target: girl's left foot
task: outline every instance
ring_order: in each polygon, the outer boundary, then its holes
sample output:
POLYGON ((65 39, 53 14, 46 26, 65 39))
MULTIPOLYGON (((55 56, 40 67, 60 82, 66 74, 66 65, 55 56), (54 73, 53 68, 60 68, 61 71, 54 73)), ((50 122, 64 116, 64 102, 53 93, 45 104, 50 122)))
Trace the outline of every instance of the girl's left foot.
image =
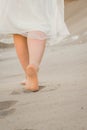
POLYGON ((38 81, 37 70, 34 65, 29 65, 26 70, 27 74, 26 88, 28 90, 32 90, 30 91, 35 92, 39 90, 38 81))
POLYGON ((23 85, 26 85, 26 79, 20 82, 22 83, 19 84, 23 85))

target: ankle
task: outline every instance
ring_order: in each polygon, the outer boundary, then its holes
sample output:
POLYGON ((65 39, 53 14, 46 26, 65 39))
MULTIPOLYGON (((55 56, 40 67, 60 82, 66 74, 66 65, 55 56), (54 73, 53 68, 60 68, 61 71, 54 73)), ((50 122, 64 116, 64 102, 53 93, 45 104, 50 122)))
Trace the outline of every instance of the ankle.
POLYGON ((30 64, 27 66, 33 65, 36 71, 39 72, 39 65, 38 65, 34 63, 30 64))

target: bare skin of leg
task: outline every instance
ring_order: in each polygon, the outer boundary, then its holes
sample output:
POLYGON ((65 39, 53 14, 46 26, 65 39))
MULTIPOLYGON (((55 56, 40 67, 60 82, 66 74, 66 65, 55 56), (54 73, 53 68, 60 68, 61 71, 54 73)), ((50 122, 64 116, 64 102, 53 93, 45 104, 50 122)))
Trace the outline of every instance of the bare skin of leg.
POLYGON ((29 61, 29 65, 28 65, 26 70, 27 76, 26 89, 33 91, 38 91, 39 90, 38 79, 38 74, 39 66, 41 62, 44 52, 45 48, 46 40, 40 40, 28 38, 27 42, 28 44, 29 54, 30 58, 29 61))
POLYGON ((42 59, 43 53, 44 53, 46 40, 39 40, 28 38, 28 39, 20 35, 16 34, 14 36, 14 40, 17 54, 21 64, 25 72, 27 79, 26 85, 26 89, 33 91, 35 91, 39 90, 38 82, 38 78, 37 73, 38 72, 40 63, 42 59))
MULTIPOLYGON (((26 75, 26 67, 28 66, 29 62, 29 53, 27 43, 27 38, 21 35, 15 34, 13 35, 14 41, 14 42, 17 54, 20 62, 24 70, 24 71, 26 75)), ((26 81, 25 79, 22 83, 21 81, 21 84, 25 84, 25 80, 26 81)))

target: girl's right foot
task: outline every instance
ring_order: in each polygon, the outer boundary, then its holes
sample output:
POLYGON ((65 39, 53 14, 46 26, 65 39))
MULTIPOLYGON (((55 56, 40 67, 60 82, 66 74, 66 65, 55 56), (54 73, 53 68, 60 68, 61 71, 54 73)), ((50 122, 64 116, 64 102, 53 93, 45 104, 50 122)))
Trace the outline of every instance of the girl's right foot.
POLYGON ((26 88, 28 90, 32 90, 30 91, 35 92, 39 90, 38 80, 37 71, 34 65, 29 65, 26 70, 27 74, 26 88))
MULTIPOLYGON (((26 85, 27 79, 25 79, 19 83, 22 85, 26 85)), ((39 72, 39 68, 37 68, 37 72, 39 72)))

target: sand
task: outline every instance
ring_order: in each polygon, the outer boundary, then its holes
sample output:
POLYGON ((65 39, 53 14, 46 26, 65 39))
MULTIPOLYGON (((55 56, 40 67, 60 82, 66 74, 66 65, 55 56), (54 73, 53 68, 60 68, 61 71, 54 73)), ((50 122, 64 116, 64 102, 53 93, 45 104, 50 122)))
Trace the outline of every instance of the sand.
POLYGON ((0 49, 0 130, 87 130, 87 27, 86 22, 87 24, 87 16, 86 18, 87 10, 86 8, 87 6, 86 0, 77 0, 79 1, 74 1, 66 3, 66 21, 69 28, 71 32, 71 36, 65 40, 60 44, 53 46, 47 47, 41 64, 41 68, 39 74, 39 79, 40 91, 35 93, 25 91, 23 86, 20 85, 20 81, 24 78, 24 74, 22 69, 20 65, 14 48, 10 49, 0 49))

